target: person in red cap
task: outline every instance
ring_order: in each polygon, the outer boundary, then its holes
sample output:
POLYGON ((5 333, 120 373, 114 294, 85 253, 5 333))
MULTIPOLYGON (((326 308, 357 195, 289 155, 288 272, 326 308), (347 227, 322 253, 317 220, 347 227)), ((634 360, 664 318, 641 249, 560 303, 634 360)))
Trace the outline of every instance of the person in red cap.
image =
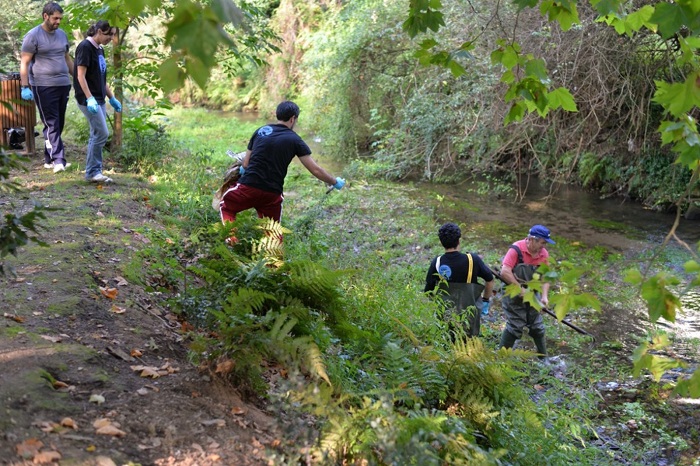
MULTIPOLYGON (((507 295, 503 298, 502 305, 507 319, 506 326, 501 336, 500 347, 512 348, 517 340, 522 337, 523 329, 527 327, 530 335, 534 341, 540 358, 545 358, 547 354, 544 323, 540 312, 528 303, 524 302, 523 297, 526 291, 527 284, 532 278, 539 264, 548 263, 549 253, 545 247, 547 243, 556 244, 551 238, 549 229, 541 225, 535 225, 530 229, 527 237, 512 244, 502 261, 501 272, 501 277, 506 284, 513 284, 521 286, 521 292, 519 296, 511 297, 507 295)), ((548 299, 549 283, 543 283, 541 295, 537 296, 544 307, 548 306, 548 299)))

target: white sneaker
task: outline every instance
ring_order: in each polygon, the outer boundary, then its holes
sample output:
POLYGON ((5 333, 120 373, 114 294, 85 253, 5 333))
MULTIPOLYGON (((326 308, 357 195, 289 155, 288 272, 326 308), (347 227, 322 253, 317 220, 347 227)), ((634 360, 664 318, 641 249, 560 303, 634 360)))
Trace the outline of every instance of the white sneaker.
POLYGON ((100 173, 88 179, 88 181, 98 183, 112 183, 113 181, 112 179, 100 173))
POLYGON ((72 164, 68 162, 69 163, 66 163, 64 167, 67 168, 69 168, 72 164))
POLYGON ((42 166, 46 169, 52 169, 54 168, 54 164, 52 163, 46 163, 42 166))
POLYGON ((55 174, 65 170, 66 167, 62 164, 58 163, 53 165, 53 173, 55 174))

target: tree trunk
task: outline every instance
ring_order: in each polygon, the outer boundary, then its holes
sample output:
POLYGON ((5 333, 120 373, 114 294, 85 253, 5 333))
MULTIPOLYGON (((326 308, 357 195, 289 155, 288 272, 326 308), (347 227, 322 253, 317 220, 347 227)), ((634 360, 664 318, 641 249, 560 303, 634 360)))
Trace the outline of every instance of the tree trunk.
MULTIPOLYGON (((121 33, 120 29, 116 28, 117 32, 113 39, 114 52, 113 53, 113 71, 115 79, 112 89, 114 95, 122 104, 122 108, 126 109, 123 97, 123 79, 121 39, 126 30, 121 33)), ((116 151, 122 147, 123 136, 122 119, 122 113, 114 112, 113 134, 110 147, 112 152, 116 151)))

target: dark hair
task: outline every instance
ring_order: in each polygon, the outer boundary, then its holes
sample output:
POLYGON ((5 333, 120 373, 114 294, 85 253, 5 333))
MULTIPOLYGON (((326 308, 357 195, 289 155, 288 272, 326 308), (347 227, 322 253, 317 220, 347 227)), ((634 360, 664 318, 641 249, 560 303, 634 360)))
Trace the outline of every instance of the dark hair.
POLYGON ((109 22, 104 20, 100 20, 90 26, 88 30, 86 35, 90 37, 94 36, 98 30, 106 34, 111 33, 112 26, 110 26, 109 22))
POLYGON ((438 235, 441 243, 445 249, 454 248, 459 245, 459 240, 461 236, 461 231, 459 227, 454 223, 448 222, 441 226, 438 232, 438 235))
POLYGON ((62 14, 63 10, 59 4, 55 2, 47 2, 43 8, 42 17, 44 13, 50 17, 52 15, 57 12, 62 14))
POLYGON ((296 103, 289 101, 284 101, 277 106, 276 112, 276 116, 279 121, 287 122, 293 117, 298 117, 300 113, 300 109, 296 103))

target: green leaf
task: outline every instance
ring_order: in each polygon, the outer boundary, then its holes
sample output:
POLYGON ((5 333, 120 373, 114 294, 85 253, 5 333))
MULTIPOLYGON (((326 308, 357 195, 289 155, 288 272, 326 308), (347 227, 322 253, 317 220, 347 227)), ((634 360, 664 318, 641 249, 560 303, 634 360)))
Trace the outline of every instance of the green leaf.
POLYGON ((146 6, 146 0, 126 0, 124 3, 125 8, 129 15, 129 16, 133 17, 137 16, 142 12, 143 12, 146 6))
POLYGON ((517 7, 518 5, 518 10, 521 11, 526 8, 533 8, 538 5, 538 0, 513 0, 513 2, 517 7))
POLYGON ((690 378, 679 381, 674 391, 677 395, 695 398, 700 398, 700 370, 695 370, 695 371, 690 378))
POLYGON ((569 90, 563 87, 560 87, 547 94, 547 98, 549 102, 550 107, 554 109, 559 108, 571 112, 577 112, 577 107, 574 99, 569 90))
POLYGON ((650 20, 655 10, 653 6, 649 5, 646 5, 625 17, 625 23, 629 30, 637 32, 644 26, 653 31, 656 31, 656 24, 652 23, 650 20))
POLYGON ((690 24, 690 22, 686 16, 684 9, 678 3, 670 3, 663 2, 656 4, 654 12, 649 21, 658 25, 659 31, 663 39, 668 39, 678 32, 682 26, 690 24))
POLYGON ((618 12, 620 8, 621 0, 592 0, 591 4, 600 15, 603 16, 613 13, 618 12))
POLYGON ((540 59, 534 59, 528 61, 525 65, 525 72, 528 77, 534 78, 544 84, 548 84, 550 81, 547 69, 544 60, 540 59))
POLYGON ((525 112, 525 105, 521 102, 515 102, 511 107, 504 121, 505 126, 506 125, 513 122, 517 122, 522 120, 524 116, 525 112))
POLYGON ((191 78, 195 81, 200 88, 204 88, 206 85, 210 75, 210 68, 206 66, 196 57, 188 57, 185 61, 185 67, 186 71, 191 78))
POLYGON ((572 25, 579 22, 576 3, 565 0, 560 0, 556 1, 550 0, 545 0, 540 3, 540 11, 543 15, 547 14, 549 20, 558 22, 563 30, 566 31, 570 29, 572 25))
POLYGON ((661 81, 656 81, 657 87, 653 100, 661 105, 671 114, 679 118, 684 114, 696 106, 700 107, 700 79, 699 74, 700 72, 696 71, 688 76, 684 82, 671 84, 661 81))
POLYGON ((177 57, 173 56, 164 61, 160 66, 158 70, 158 74, 160 78, 162 88, 166 94, 182 87, 184 83, 186 76, 183 70, 179 66, 177 57))
POLYGON ((668 290, 667 286, 675 286, 679 284, 678 279, 663 272, 661 272, 647 280, 642 284, 641 295, 646 300, 648 308, 650 321, 655 322, 661 317, 671 322, 675 321, 676 311, 681 308, 680 300, 672 293, 668 290))
POLYGON ((624 281, 628 283, 637 285, 642 283, 643 279, 641 272, 637 269, 629 269, 625 272, 624 281))
POLYGON ((454 77, 458 77, 463 75, 467 72, 466 71, 460 64, 453 60, 449 60, 447 64, 448 69, 449 69, 454 77))
POLYGON ((243 25, 245 17, 243 11, 231 0, 211 0, 211 8, 215 13, 217 18, 223 23, 229 23, 235 26, 243 25))

